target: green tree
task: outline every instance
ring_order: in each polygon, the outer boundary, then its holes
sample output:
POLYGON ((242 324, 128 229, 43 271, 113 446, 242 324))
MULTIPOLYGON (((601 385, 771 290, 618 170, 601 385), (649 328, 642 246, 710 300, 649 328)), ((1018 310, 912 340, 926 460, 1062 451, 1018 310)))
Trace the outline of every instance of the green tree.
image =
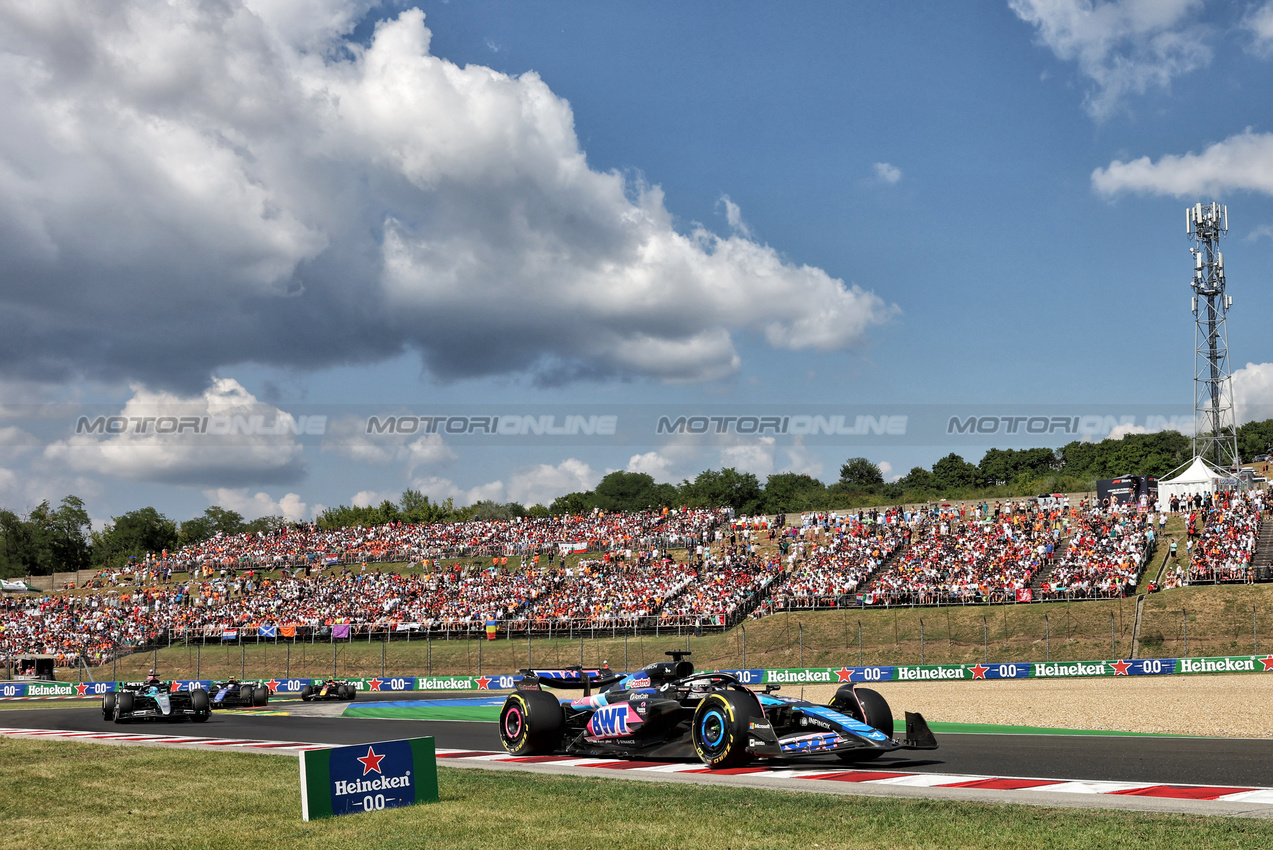
POLYGON ((950 489, 954 490, 971 488, 977 485, 979 477, 979 472, 976 466, 964 460, 961 456, 953 452, 935 463, 932 468, 932 486, 941 489, 950 489))
POLYGON ((789 472, 770 475, 767 479, 764 489, 764 509, 766 513, 783 513, 817 509, 825 505, 828 499, 826 486, 820 481, 806 474, 789 472))
POLYGON ((751 514, 759 512, 763 506, 763 494, 756 476, 750 473, 742 473, 732 467, 719 470, 707 470, 699 474, 693 482, 683 482, 679 489, 682 502, 692 507, 730 507, 742 514, 751 514))
POLYGON ((158 554, 162 550, 175 547, 178 540, 177 524, 152 507, 146 507, 116 517, 100 532, 93 534, 93 563, 99 564, 121 565, 131 556, 140 559, 148 553, 158 554))
POLYGON ((47 549, 41 545, 39 528, 11 511, 0 509, 0 577, 10 578, 28 575, 44 574, 48 573, 47 549))
POLYGON ((556 498, 549 507, 549 511, 554 515, 590 513, 595 505, 594 497, 591 491, 586 492, 577 492, 563 495, 556 498))
POLYGON ((844 489, 861 491, 866 490, 884 483, 883 475, 878 465, 863 457, 856 457, 848 459, 841 467, 839 483, 844 489))
POLYGON ((83 501, 76 496, 67 495, 57 508, 51 510, 47 502, 42 502, 32 513, 28 520, 38 527, 38 534, 42 548, 48 553, 42 558, 49 566, 51 571, 71 571, 88 568, 91 564, 90 538, 91 530, 91 521, 83 501))
POLYGON ((644 473, 635 473, 617 470, 604 477, 593 492, 596 506, 608 511, 639 511, 674 503, 676 498, 676 488, 671 485, 656 483, 652 476, 644 473))

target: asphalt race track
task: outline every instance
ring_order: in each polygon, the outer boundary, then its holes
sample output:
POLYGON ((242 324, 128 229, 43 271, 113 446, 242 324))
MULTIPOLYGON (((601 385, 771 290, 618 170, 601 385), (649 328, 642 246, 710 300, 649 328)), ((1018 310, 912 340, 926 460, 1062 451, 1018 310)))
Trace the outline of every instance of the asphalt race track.
MULTIPOLYGON (((872 769, 1104 781, 1176 784, 1240 785, 1273 787, 1273 739, 1255 739, 1019 735, 1015 734, 939 734, 940 749, 912 758, 883 758, 869 763, 872 769)), ((338 717, 229 714, 216 711, 206 723, 137 723, 124 728, 102 719, 100 709, 79 704, 73 707, 51 703, 36 708, 4 710, 0 715, 0 725, 12 728, 51 729, 90 732, 130 731, 227 739, 260 739, 341 745, 399 738, 433 736, 439 748, 501 751, 495 724, 486 722, 394 720, 338 717)), ((839 765, 835 759, 814 757, 790 762, 794 766, 839 765)), ((403 700, 404 694, 359 694, 358 701, 403 700)), ((285 711, 303 705, 297 700, 272 700, 269 708, 285 711)))

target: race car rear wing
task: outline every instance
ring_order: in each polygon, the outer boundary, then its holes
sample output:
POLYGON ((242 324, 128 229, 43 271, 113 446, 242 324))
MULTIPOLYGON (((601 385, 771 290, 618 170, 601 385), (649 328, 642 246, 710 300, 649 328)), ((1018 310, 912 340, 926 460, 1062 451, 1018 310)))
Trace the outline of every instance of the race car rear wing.
POLYGON ((622 674, 599 675, 594 678, 580 668, 569 668, 570 671, 578 672, 576 676, 542 676, 530 669, 522 669, 522 680, 516 683, 516 689, 540 690, 544 687, 558 689, 583 690, 585 696, 589 696, 594 689, 602 689, 625 678, 622 674))

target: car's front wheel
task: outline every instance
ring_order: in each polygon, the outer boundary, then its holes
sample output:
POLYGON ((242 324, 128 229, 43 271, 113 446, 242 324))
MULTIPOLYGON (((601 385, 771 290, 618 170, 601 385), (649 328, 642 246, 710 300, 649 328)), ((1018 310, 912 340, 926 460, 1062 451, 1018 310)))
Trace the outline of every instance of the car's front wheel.
POLYGON ((132 712, 134 708, 134 695, 128 692, 124 692, 117 695, 114 706, 113 721, 118 724, 124 723, 132 712))
POLYGON ((192 716, 193 722, 205 722, 211 714, 211 705, 209 695, 206 690, 199 688, 191 692, 191 707, 196 712, 192 716))
POLYGON ((708 694, 699 704, 695 711, 692 723, 692 740, 696 753, 705 764, 714 769, 734 767, 745 763, 749 757, 747 746, 750 723, 763 718, 763 713, 755 697, 736 691, 720 691, 708 694))
MULTIPOLYGON (((846 685, 840 688, 831 706, 878 730, 891 739, 894 731, 894 722, 891 709, 884 697, 877 692, 866 688, 852 688, 846 685)), ((863 748, 839 752, 839 758, 844 761, 866 761, 878 759, 885 751, 863 748)))

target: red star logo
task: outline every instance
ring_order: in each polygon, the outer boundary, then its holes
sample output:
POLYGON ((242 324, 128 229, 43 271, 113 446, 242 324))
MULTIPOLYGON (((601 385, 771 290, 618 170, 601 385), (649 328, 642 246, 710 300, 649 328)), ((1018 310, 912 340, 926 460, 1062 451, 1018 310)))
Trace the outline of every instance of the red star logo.
POLYGON ((77 690, 77 695, 82 697, 86 695, 88 689, 87 685, 80 683, 75 686, 76 692, 77 690))
POLYGON ((477 684, 479 689, 489 689, 489 685, 491 681, 492 681, 490 677, 481 676, 476 679, 477 684))
POLYGON ((1117 675, 1127 676, 1129 669, 1132 665, 1130 661, 1120 660, 1113 663, 1114 673, 1117 677, 1117 675))
POLYGON ((979 663, 971 668, 971 671, 973 675, 973 679, 986 679, 986 674, 990 668, 979 663))
POLYGON ((368 684, 371 691, 380 691, 383 680, 377 678, 373 678, 368 680, 368 684))
POLYGON ((835 672, 838 678, 837 683, 851 682, 852 671, 851 671, 846 667, 842 667, 841 669, 835 672))
POLYGON ((270 693, 275 693, 278 689, 281 683, 276 680, 272 679, 265 683, 269 689, 270 693))
POLYGON ((177 681, 170 682, 170 692, 178 692, 181 688, 181 683, 177 681))
POLYGON ((1262 659, 1259 659, 1263 666, 1262 672, 1267 672, 1273 669, 1273 655, 1269 655, 1262 659))
POLYGON ((363 776, 371 772, 381 773, 380 763, 385 756, 376 754, 372 746, 368 746, 368 751, 366 756, 355 759, 364 765, 363 776))

